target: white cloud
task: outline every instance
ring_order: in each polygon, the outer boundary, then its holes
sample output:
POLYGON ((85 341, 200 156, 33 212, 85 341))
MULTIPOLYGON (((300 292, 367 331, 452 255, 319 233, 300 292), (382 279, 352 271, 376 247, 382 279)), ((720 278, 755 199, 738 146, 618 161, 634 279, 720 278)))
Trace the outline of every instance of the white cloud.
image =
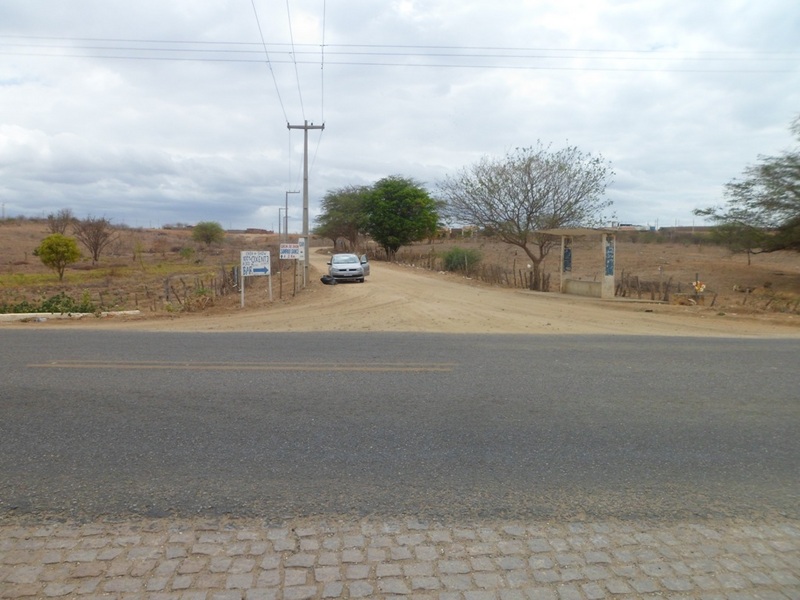
MULTIPOLYGON (((5 0, 0 28, 0 194, 8 214, 40 215, 69 206, 78 214, 103 214, 131 226, 216 219, 226 226, 274 227, 286 191, 301 187, 302 132, 286 129, 286 123, 325 122, 325 133, 310 132, 312 216, 324 191, 349 184, 370 183, 392 173, 431 183, 481 158, 536 143, 571 144, 610 159, 617 174, 608 194, 621 221, 690 224, 692 208, 719 202, 722 186, 761 154, 776 154, 792 143, 787 125, 800 111, 800 9, 790 0, 756 3, 740 0, 700 3, 689 0, 497 1, 490 4, 468 0, 353 0, 335 3, 307 0, 291 2, 291 34, 285 1, 257 0, 258 24, 251 3, 204 0, 145 1, 123 4, 94 0, 54 3, 43 0, 5 0), (268 67, 261 45, 259 22, 272 62, 268 67)), ((292 195, 290 213, 299 213, 299 195, 292 195)))

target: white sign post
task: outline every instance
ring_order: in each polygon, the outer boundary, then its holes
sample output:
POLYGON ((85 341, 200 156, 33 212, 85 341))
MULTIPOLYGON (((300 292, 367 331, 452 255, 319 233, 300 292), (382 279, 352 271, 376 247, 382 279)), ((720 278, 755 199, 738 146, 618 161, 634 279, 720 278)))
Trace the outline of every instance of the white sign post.
POLYGON ((298 239, 299 251, 298 260, 302 261, 303 267, 303 285, 304 289, 307 285, 308 279, 308 272, 309 264, 307 252, 306 253, 308 238, 306 237, 299 237, 298 239))
POLYGON ((269 276, 269 298, 272 302, 271 260, 269 251, 241 251, 240 256, 240 270, 241 306, 244 307, 245 303, 244 297, 245 293, 245 277, 252 276, 269 276))
POLYGON ((280 259, 294 260, 294 284, 296 289, 296 282, 297 264, 301 261, 305 261, 305 238, 300 237, 297 244, 284 243, 280 245, 280 259))

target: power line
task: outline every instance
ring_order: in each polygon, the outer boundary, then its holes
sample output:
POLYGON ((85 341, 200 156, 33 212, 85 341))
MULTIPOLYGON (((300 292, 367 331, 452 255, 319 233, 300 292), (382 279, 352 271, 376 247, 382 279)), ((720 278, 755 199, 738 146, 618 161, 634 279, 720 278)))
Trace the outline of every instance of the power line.
POLYGON ((294 68, 302 116, 305 121, 305 113, 302 93, 298 68, 297 69, 297 64, 295 48, 293 36, 291 13, 290 9, 289 0, 286 0, 286 7, 288 20, 290 41, 291 45, 291 55, 294 68))
POLYGON ((324 122, 324 76, 325 54, 326 15, 326 0, 323 0, 322 21, 322 37, 320 51, 320 109, 322 122, 324 122))
MULTIPOLYGON (((325 45, 326 21, 326 0, 323 0, 322 15, 322 28, 321 35, 320 58, 320 111, 323 124, 325 123, 324 114, 324 92, 325 88, 324 83, 325 45)), ((319 130, 319 135, 312 159, 311 166, 313 170, 321 143, 324 129, 319 130)))
MULTIPOLYGON (((91 43, 93 45, 23 43, 15 42, 0 42, 0 46, 12 47, 155 53, 178 54, 197 54, 201 53, 243 55, 258 53, 265 54, 270 64, 270 49, 274 52, 285 52, 294 58, 300 55, 317 54, 321 50, 323 68, 326 56, 425 58, 443 57, 457 59, 473 58, 514 60, 519 59, 559 60, 584 59, 626 61, 685 61, 689 62, 794 61, 800 56, 800 51, 708 51, 697 53, 680 53, 657 50, 607 50, 603 49, 467 46, 386 45, 378 44, 325 44, 324 27, 322 45, 310 44, 280 43, 267 44, 262 35, 261 44, 246 42, 227 42, 94 38, 63 38, 28 36, 0 36, 0 40, 9 39, 40 41, 65 41, 91 43), (99 46, 95 43, 139 44, 136 46, 99 46), (167 44, 175 47, 154 47, 153 44, 167 44)), ((197 60, 218 61, 223 59, 207 57, 197 60)), ((241 62, 254 62, 243 58, 241 62)), ((342 60, 339 64, 349 64, 342 60)), ((376 63, 381 67, 386 63, 376 63)))
MULTIPOLYGON (((576 48, 480 46, 426 45, 381 44, 334 44, 325 46, 331 48, 362 48, 369 49, 394 48, 404 50, 446 50, 494 52, 566 52, 620 54, 639 54, 662 55, 672 55, 680 57, 681 53, 655 49, 613 50, 598 48, 576 48)), ((226 45, 231 46, 247 46, 263 48, 264 42, 252 42, 147 39, 141 38, 104 38, 15 35, 0 35, 0 39, 45 40, 80 42, 105 42, 151 44, 157 43, 162 44, 214 46, 226 45)), ((727 50, 725 51, 711 51, 693 52, 688 56, 694 56, 698 54, 719 56, 724 55, 735 56, 745 54, 774 55, 786 58, 799 55, 800 51, 791 50, 785 51, 755 50, 727 50)), ((291 46, 286 43, 273 42, 266 45, 270 47, 291 46)), ((295 47, 312 46, 317 48, 317 44, 294 44, 295 47)))
MULTIPOLYGON (((619 53, 613 54, 589 56, 565 54, 556 55, 540 54, 496 54, 432 52, 412 52, 380 51, 362 52, 337 51, 328 49, 327 55, 364 57, 377 56, 383 57, 430 58, 484 58, 556 60, 577 59, 628 61, 688 61, 692 62, 755 61, 773 61, 796 60, 800 54, 778 53, 771 53, 764 56, 752 56, 742 57, 741 54, 733 56, 695 56, 655 55, 643 56, 639 55, 627 56, 619 53)), ((276 62, 269 57, 269 52, 267 48, 247 50, 243 49, 143 47, 128 46, 28 44, 0 42, 0 47, 107 51, 112 52, 138 52, 175 54, 180 53, 191 54, 210 53, 241 55, 266 54, 269 62, 276 62)), ((292 57, 299 55, 316 55, 321 48, 323 67, 326 48, 334 48, 338 46, 299 45, 316 48, 314 50, 298 51, 296 45, 290 45, 289 51, 282 48, 288 44, 269 44, 279 48, 274 51, 283 52, 292 57)), ((119 58, 161 58, 168 60, 173 57, 121 56, 119 58)), ((258 60, 230 58, 230 62, 263 62, 258 60)), ((224 60, 199 57, 194 60, 220 61, 224 60)), ((23 52, 6 52, 5 54, 30 55, 23 52)), ((47 56, 59 56, 46 54, 33 54, 47 56)), ((114 58, 117 56, 106 56, 106 58, 114 58)), ((94 55, 95 59, 102 56, 94 55)))
MULTIPOLYGON (((789 73, 797 71, 796 64, 785 68, 742 68, 738 67, 722 68, 640 67, 572 66, 520 65, 477 63, 458 64, 429 62, 423 63, 364 61, 332 61, 327 59, 326 66, 393 67, 456 69, 520 70, 539 71, 587 71, 610 72, 636 72, 730 74, 766 74, 789 73)), ((106 55, 54 53, 14 52, 0 51, 0 55, 51 58, 86 58, 106 60, 125 60, 224 63, 262 63, 265 61, 257 59, 161 56, 106 55)), ((293 60, 280 60, 270 59, 268 63, 272 72, 272 64, 291 64, 293 60)), ((283 104, 273 72, 273 80, 283 109, 283 104)), ((301 61, 296 64, 318 64, 318 61, 301 61)))
POLYGON ((271 73, 277 95, 285 120, 288 124, 289 120, 281 97, 277 81, 269 56, 265 39, 263 33, 258 15, 258 12, 255 4, 255 0, 251 0, 251 2, 255 17, 264 52, 267 59, 267 64, 271 73))

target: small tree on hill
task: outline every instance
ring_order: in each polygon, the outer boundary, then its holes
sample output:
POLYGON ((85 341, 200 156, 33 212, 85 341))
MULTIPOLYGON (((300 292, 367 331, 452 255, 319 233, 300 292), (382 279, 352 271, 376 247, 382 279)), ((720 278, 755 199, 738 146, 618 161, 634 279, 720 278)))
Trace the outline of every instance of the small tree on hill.
POLYGON ((733 252, 746 252, 748 265, 750 265, 752 255, 759 253, 759 249, 764 247, 765 242, 768 238, 769 234, 764 228, 759 228, 752 223, 729 221, 714 228, 711 233, 711 239, 715 242, 726 247, 733 252))
POLYGON ((225 236, 225 231, 219 223, 215 222, 200 222, 195 225, 192 231, 192 239, 197 242, 206 244, 206 246, 210 246, 213 243, 221 243, 225 236))
POLYGON ((115 239, 115 230, 109 220, 105 218, 94 218, 90 216, 85 219, 75 221, 73 227, 76 238, 88 249, 92 257, 93 264, 98 262, 102 251, 115 239))
POLYGON ((59 210, 56 214, 47 214, 47 222, 49 233, 58 233, 64 235, 66 235, 67 228, 74 223, 76 219, 71 209, 67 208, 59 210))
POLYGON ((77 243, 75 239, 56 233, 45 238, 34 251, 34 255, 38 256, 44 265, 56 271, 59 277, 59 281, 63 281, 63 277, 66 266, 78 261, 81 255, 77 243))

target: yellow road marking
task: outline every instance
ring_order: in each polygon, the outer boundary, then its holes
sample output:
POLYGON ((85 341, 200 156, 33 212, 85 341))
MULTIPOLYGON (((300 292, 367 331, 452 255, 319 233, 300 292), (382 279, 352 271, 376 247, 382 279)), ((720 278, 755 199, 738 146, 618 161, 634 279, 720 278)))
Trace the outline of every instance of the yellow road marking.
POLYGON ((224 363, 212 362, 129 361, 82 361, 58 360, 44 363, 28 364, 30 368, 110 369, 175 370, 224 370, 247 371, 334 371, 385 372, 450 372, 458 365, 454 363, 370 363, 366 364, 352 363, 315 362, 303 363, 296 362, 276 363, 241 362, 224 363))

